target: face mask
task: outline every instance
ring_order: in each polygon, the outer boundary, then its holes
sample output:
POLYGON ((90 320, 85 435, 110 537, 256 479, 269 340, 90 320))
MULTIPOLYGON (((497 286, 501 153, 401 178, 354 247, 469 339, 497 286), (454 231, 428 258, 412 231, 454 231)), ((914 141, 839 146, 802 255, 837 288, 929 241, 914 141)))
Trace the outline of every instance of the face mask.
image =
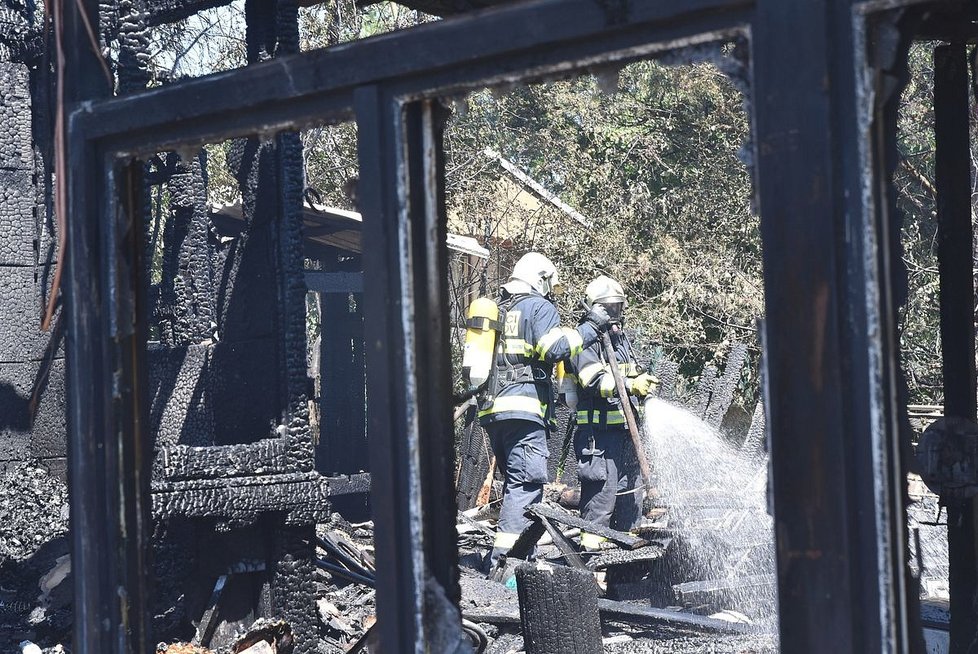
POLYGON ((601 303, 609 315, 612 323, 620 323, 623 317, 624 303, 618 302, 620 303, 601 303))

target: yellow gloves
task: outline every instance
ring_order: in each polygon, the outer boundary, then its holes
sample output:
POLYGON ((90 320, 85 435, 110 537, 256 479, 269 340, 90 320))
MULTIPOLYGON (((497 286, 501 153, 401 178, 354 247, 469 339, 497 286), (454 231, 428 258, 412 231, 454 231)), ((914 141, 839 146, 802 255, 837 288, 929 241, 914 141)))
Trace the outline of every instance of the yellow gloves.
POLYGON ((657 389, 659 381, 655 376, 647 373, 644 373, 629 380, 629 393, 635 397, 644 398, 657 389))

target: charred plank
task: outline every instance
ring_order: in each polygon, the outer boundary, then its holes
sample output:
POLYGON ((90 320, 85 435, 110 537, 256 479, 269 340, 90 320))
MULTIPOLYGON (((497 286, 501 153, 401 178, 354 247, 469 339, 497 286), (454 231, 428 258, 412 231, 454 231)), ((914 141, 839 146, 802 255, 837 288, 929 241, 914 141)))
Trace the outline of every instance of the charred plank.
POLYGON ((545 519, 572 527, 576 527, 607 539, 623 547, 634 549, 646 545, 648 541, 625 532, 618 531, 583 519, 568 513, 562 510, 550 507, 543 504, 534 504, 527 509, 527 514, 538 518, 545 519))

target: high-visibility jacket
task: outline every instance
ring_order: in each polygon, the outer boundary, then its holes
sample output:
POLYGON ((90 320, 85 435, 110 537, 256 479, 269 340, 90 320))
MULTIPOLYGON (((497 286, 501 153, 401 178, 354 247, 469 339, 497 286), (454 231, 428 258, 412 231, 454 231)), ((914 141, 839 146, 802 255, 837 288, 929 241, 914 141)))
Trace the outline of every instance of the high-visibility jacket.
MULTIPOLYGON (((578 386, 578 402, 576 418, 578 426, 590 425, 594 429, 625 429, 626 425, 618 395, 615 380, 601 340, 585 348, 571 360, 570 370, 578 386)), ((633 351, 623 331, 611 332, 611 339, 615 354, 615 362, 626 381, 626 388, 631 379, 640 373, 633 351)), ((633 399, 629 399, 637 416, 638 409, 633 399)))
POLYGON ((502 420, 515 419, 529 420, 549 428, 554 419, 552 379, 553 367, 556 362, 568 360, 598 339, 598 331, 589 323, 583 323, 576 328, 561 327, 558 312, 552 303, 537 293, 511 296, 505 294, 499 305, 505 311, 503 332, 497 343, 495 370, 490 382, 488 391, 479 398, 479 418, 482 425, 502 420))

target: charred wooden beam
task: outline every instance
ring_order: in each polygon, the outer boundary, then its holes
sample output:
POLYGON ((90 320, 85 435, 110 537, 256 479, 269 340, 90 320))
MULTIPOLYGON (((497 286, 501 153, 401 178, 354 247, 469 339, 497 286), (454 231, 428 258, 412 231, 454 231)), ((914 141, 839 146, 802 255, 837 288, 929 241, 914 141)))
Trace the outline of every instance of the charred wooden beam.
POLYGON ((306 271, 305 278, 308 290, 323 293, 361 293, 363 289, 363 272, 340 272, 306 271))
MULTIPOLYGON (((940 284, 940 321, 943 362, 943 379, 946 417, 974 421, 976 417, 976 392, 971 174, 969 119, 969 77, 966 48, 963 43, 935 48, 934 54, 935 170, 938 225, 938 261, 940 284)), ((970 650, 978 624, 973 608, 978 582, 978 561, 976 557, 975 502, 973 498, 948 502, 949 577, 951 610, 951 654, 963 654, 970 650)))
POLYGON ((621 566, 628 566, 638 564, 643 564, 660 559, 665 554, 673 539, 666 538, 635 550, 613 550, 599 554, 590 558, 587 562, 586 566, 589 570, 596 571, 609 569, 621 566))
POLYGON ((176 482, 154 491, 152 501, 154 517, 161 518, 180 516, 207 518, 244 523, 254 522, 262 513, 280 513, 284 524, 297 526, 313 524, 328 519, 330 510, 329 487, 327 480, 313 473, 266 475, 256 477, 222 478, 176 482))
MULTIPOLYGON (((758 629, 752 625, 734 623, 705 616, 672 610, 647 607, 638 604, 598 598, 598 607, 602 619, 639 625, 661 625, 684 629, 691 629, 708 633, 731 634, 750 633, 758 629)), ((503 625, 513 625, 521 623, 518 611, 506 611, 496 607, 490 610, 471 610, 464 613, 466 619, 475 622, 503 625)))
POLYGON ((745 591, 770 590, 773 598, 773 589, 777 583, 774 575, 760 575, 756 576, 687 582, 675 585, 673 588, 677 601, 685 605, 716 604, 745 591))
MULTIPOLYGON (((515 0, 403 0, 400 4, 428 14, 444 17, 510 3, 515 0)), ((356 6, 363 7, 377 4, 383 0, 357 0, 356 6)), ((311 4, 317 4, 319 0, 306 0, 311 4)))
POLYGON ((501 563, 492 571, 490 578, 502 582, 506 581, 505 575, 506 569, 506 559, 527 559, 534 550, 537 543, 546 531, 542 521, 538 519, 533 519, 521 533, 514 544, 509 550, 505 558, 500 559, 501 563))
POLYGON ((196 645, 208 646, 210 641, 219 622, 220 606, 221 598, 229 575, 220 575, 217 579, 205 609, 200 618, 192 643, 196 645))
POLYGON ((548 518, 539 518, 548 533, 568 565, 574 568, 582 570, 587 570, 587 568, 579 555, 573 542, 568 539, 548 518))
POLYGON ((199 12, 230 4, 232 0, 155 0, 147 3, 147 23, 152 26, 178 22, 199 12))
POLYGON ((908 603, 915 601, 907 563, 903 498, 905 483, 897 421, 900 386, 899 345, 894 335, 900 299, 899 257, 892 250, 893 219, 883 198, 875 202, 871 194, 885 187, 892 168, 885 156, 894 133, 882 114, 889 97, 880 87, 887 81, 866 60, 867 43, 907 48, 897 28, 883 17, 857 12, 851 2, 840 0, 789 5, 778 0, 761 0, 752 30, 753 97, 758 196, 762 240, 766 315, 764 326, 765 380, 776 544, 781 651, 803 654, 830 651, 840 654, 911 650, 914 637, 908 603), (880 142, 860 149, 857 144, 879 137, 880 142))
POLYGON ((372 84, 394 83, 413 93, 446 93, 512 80, 514 76, 542 77, 567 71, 567 62, 586 62, 612 52, 635 59, 661 52, 696 35, 722 39, 741 34, 749 22, 753 3, 749 0, 688 0, 682 3, 634 3, 623 16, 609 16, 608 11, 590 0, 546 0, 530 4, 501 7, 481 15, 431 23, 398 33, 323 50, 313 51, 206 77, 197 78, 85 107, 73 117, 76 130, 83 130, 89 139, 109 139, 116 150, 149 154, 218 136, 228 137, 295 129, 334 118, 344 119, 352 114, 354 89, 372 84))
POLYGON ((608 540, 628 549, 634 549, 646 545, 647 541, 634 535, 609 528, 578 517, 559 509, 552 508, 543 504, 533 504, 527 510, 527 515, 578 528, 593 534, 607 538, 608 540))
POLYGON ((402 106, 378 87, 363 87, 356 94, 361 169, 360 190, 364 240, 377 245, 364 251, 365 285, 365 344, 369 407, 382 407, 368 412, 367 427, 372 478, 371 500, 374 513, 380 647, 394 652, 427 647, 438 649, 439 638, 461 637, 461 614, 456 611, 448 621, 442 608, 428 601, 434 589, 457 605, 460 596, 453 485, 454 434, 451 400, 451 372, 448 325, 447 257, 442 140, 443 115, 436 101, 425 100, 402 106))
POLYGON ((599 599, 598 604, 602 617, 638 624, 660 624, 677 627, 694 629, 714 633, 742 634, 756 631, 756 627, 750 625, 735 623, 699 615, 663 609, 652 608, 626 602, 622 602, 605 599, 599 599))
MULTIPOLYGON (((140 418, 144 408, 145 370, 143 366, 145 337, 144 308, 130 300, 141 289, 141 250, 133 240, 143 227, 130 222, 138 212, 139 194, 122 190, 140 188, 141 166, 111 169, 117 184, 103 185, 97 181, 105 166, 88 141, 75 139, 67 150, 66 181, 73 220, 68 220, 66 292, 69 473, 74 591, 74 651, 84 654, 149 651, 147 548, 150 528, 149 505, 150 453, 143 450, 151 441, 140 418), (124 208, 112 219, 113 241, 122 247, 106 251, 101 228, 100 202, 110 196, 124 208)), ((67 106, 108 96, 112 91, 85 25, 99 25, 97 0, 84 0, 64 5, 65 80, 64 99, 67 106)))

